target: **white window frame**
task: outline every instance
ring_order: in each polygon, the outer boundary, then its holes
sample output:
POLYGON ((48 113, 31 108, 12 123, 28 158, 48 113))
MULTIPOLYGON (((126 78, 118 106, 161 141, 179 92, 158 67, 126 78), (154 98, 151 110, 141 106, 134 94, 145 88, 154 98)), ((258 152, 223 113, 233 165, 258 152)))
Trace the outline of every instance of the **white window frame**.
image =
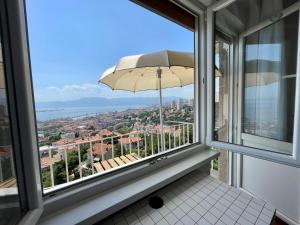
MULTIPOLYGON (((207 8, 207 134, 206 143, 211 146, 228 150, 237 153, 239 153, 292 166, 296 167, 300 167, 300 63, 297 64, 296 92, 295 97, 295 108, 293 146, 293 151, 292 155, 288 155, 280 154, 280 149, 276 148, 276 144, 280 144, 284 148, 289 148, 288 144, 275 141, 265 149, 261 148, 257 145, 253 144, 253 148, 237 144, 241 144, 242 134, 241 130, 242 110, 242 103, 243 99, 240 97, 243 93, 243 60, 239 61, 243 58, 243 41, 246 36, 267 26, 275 22, 267 20, 251 28, 239 35, 236 45, 238 45, 238 50, 234 52, 234 67, 238 66, 240 68, 234 68, 234 90, 229 92, 234 92, 234 102, 237 103, 230 106, 237 117, 235 117, 233 130, 234 138, 237 137, 234 144, 217 141, 213 139, 214 121, 214 102, 213 98, 214 86, 214 40, 215 18, 215 13, 236 1, 237 0, 221 0, 207 8)), ((282 17, 297 11, 300 13, 300 3, 298 2, 282 11, 282 17)), ((259 142, 265 145, 267 140, 264 138, 255 136, 255 138, 249 135, 245 138, 259 142)), ((299 61, 300 59, 300 15, 299 17, 298 50, 297 55, 299 61)))

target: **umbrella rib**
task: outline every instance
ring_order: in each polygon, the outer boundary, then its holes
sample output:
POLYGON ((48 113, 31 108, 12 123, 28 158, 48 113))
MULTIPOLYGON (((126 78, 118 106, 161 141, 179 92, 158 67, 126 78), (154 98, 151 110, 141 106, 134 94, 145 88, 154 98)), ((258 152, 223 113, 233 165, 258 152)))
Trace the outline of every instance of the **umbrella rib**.
MULTIPOLYGON (((115 85, 116 86, 118 82, 119 84, 120 79, 124 77, 123 76, 127 75, 127 74, 131 72, 128 72, 132 69, 127 69, 130 70, 126 73, 121 74, 119 78, 116 80, 115 85)), ((114 75, 115 75, 115 74, 114 73, 114 75)))
POLYGON ((141 76, 138 76, 135 82, 134 86, 134 90, 132 91, 137 92, 135 91, 138 80, 139 80, 143 74, 141 74, 141 76))
POLYGON ((182 87, 183 87, 182 81, 179 76, 178 77, 170 67, 170 70, 174 76, 176 76, 179 80, 181 88, 182 87))

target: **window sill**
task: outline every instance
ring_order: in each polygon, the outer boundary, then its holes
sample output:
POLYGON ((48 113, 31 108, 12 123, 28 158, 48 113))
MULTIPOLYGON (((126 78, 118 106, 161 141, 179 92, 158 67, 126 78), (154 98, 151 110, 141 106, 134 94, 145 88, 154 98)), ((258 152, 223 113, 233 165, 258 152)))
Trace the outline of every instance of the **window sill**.
MULTIPOLYGON (((197 151, 195 151, 183 159, 171 163, 140 177, 138 177, 107 191, 98 194, 64 208, 61 210, 41 217, 39 224, 45 225, 68 224, 75 224, 79 223, 84 224, 91 224, 98 221, 119 210, 127 206, 141 198, 168 184, 185 175, 195 169, 204 165, 209 165, 211 160, 218 157, 219 153, 211 150, 205 150, 199 151, 199 146, 197 151)), ((154 166, 159 167, 155 164, 154 166)))

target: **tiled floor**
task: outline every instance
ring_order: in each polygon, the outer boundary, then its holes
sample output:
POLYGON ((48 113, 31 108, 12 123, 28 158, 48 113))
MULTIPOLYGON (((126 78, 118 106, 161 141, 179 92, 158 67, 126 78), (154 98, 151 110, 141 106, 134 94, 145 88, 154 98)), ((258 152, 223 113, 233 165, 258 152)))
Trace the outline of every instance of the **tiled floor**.
POLYGON ((135 225, 150 225, 154 224, 165 225, 190 225, 194 224, 209 225, 213 224, 222 225, 229 225, 233 224, 244 225, 249 225, 253 224, 262 225, 271 224, 272 219, 275 212, 275 208, 261 200, 252 197, 244 192, 232 187, 198 171, 194 171, 173 183, 117 213, 98 224, 135 225), (164 206, 159 209, 154 209, 149 206, 148 201, 151 196, 160 196, 164 201, 164 206))

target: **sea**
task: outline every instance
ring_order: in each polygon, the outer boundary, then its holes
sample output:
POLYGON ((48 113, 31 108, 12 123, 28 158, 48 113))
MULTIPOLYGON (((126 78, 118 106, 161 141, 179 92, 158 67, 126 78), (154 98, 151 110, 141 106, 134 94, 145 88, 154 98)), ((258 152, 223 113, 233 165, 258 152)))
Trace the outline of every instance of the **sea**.
POLYGON ((81 107, 77 107, 55 108, 38 108, 36 109, 36 113, 37 121, 43 122, 46 121, 58 119, 73 118, 73 119, 86 117, 89 116, 94 116, 98 114, 103 114, 113 112, 118 112, 125 111, 129 109, 139 109, 149 107, 149 105, 127 105, 129 106, 123 105, 125 106, 111 106, 81 107))

